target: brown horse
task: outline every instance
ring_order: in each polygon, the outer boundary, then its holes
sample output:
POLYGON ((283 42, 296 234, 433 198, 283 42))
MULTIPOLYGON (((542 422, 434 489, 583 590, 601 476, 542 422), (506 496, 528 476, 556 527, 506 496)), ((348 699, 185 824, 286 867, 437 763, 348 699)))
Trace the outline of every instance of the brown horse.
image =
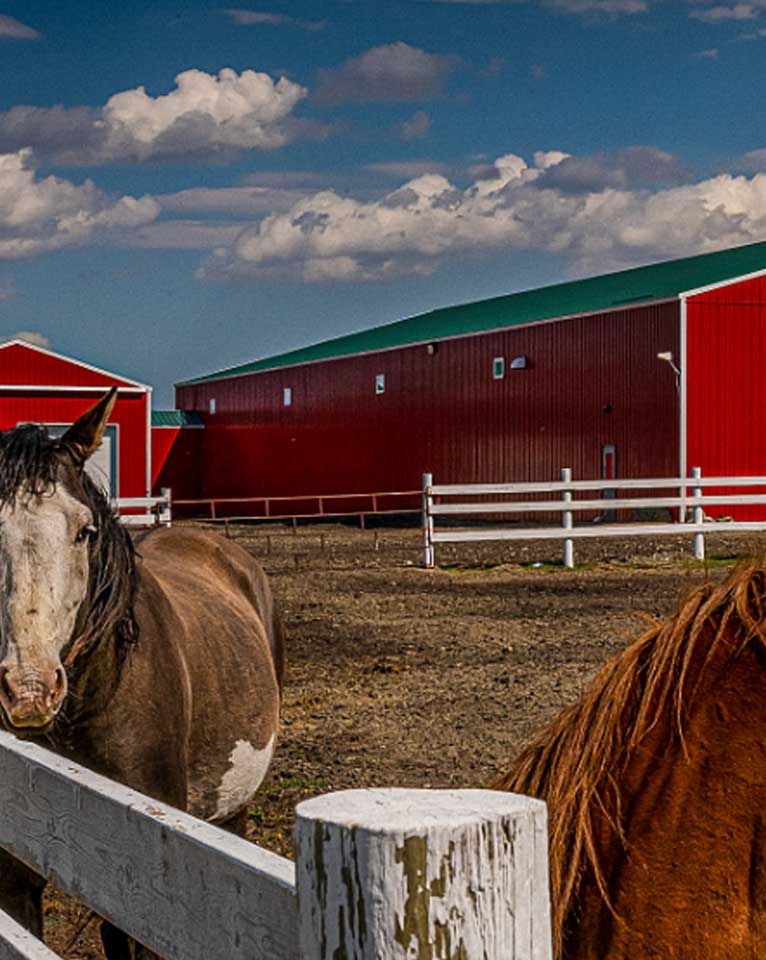
MULTIPOLYGON (((266 774, 278 727, 283 659, 282 634, 265 575, 256 562, 240 547, 209 532, 175 529, 152 531, 138 541, 137 551, 103 495, 83 468, 98 446, 117 393, 113 390, 55 441, 40 427, 25 424, 0 436, 0 720, 18 736, 38 736, 53 749, 113 779, 205 819, 227 825, 241 813, 266 774)), ((4 853, 0 853, 0 907, 40 936, 42 880, 4 853)), ((106 924, 102 931, 108 958, 129 957, 128 939, 106 924)))
POLYGON ((565 710, 494 786, 539 797, 549 806, 551 883, 555 955, 562 960, 738 960, 766 957, 766 567, 752 565, 736 570, 724 585, 699 587, 688 596, 675 615, 656 625, 624 652, 606 664, 580 702, 565 710))

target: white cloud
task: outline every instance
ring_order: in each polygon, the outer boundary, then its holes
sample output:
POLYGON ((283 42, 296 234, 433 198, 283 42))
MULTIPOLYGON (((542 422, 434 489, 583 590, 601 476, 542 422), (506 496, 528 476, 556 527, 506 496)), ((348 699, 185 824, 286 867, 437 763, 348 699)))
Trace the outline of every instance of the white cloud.
POLYGON ((623 14, 631 15, 646 12, 649 8, 646 0, 546 0, 546 4, 567 13, 577 14, 588 13, 599 13, 612 15, 623 14))
POLYGON ((149 197, 137 199, 131 196, 111 199, 88 180, 79 186, 58 177, 37 178, 28 150, 13 154, 0 154, 0 259, 15 259, 64 248, 102 242, 117 232, 136 228, 154 220, 159 212, 159 205, 149 197))
POLYGON ((245 70, 240 74, 227 68, 214 75, 198 70, 188 70, 175 77, 176 87, 167 94, 152 98, 142 86, 117 93, 100 109, 16 106, 0 116, 0 153, 31 147, 38 156, 64 163, 138 162, 166 158, 198 159, 248 149, 275 149, 302 133, 300 122, 291 116, 294 106, 307 95, 305 88, 283 77, 275 82, 268 74, 245 70))
POLYGON ((760 173, 750 178, 724 174, 694 183, 651 188, 630 186, 625 178, 630 158, 638 182, 646 177, 647 166, 659 160, 663 174, 677 174, 671 157, 653 148, 634 148, 615 157, 618 187, 602 156, 586 173, 578 191, 570 161, 579 160, 557 150, 537 154, 533 167, 514 154, 497 159, 493 173, 460 190, 440 173, 424 173, 376 200, 358 200, 327 189, 300 200, 288 212, 276 213, 241 232, 235 242, 204 262, 199 274, 205 277, 239 278, 283 275, 310 282, 320 280, 371 280, 406 273, 433 271, 448 256, 497 249, 538 249, 564 254, 575 272, 603 270, 696 253, 766 238, 766 175, 760 173))
POLYGON ((444 79, 454 65, 453 58, 432 54, 401 41, 372 48, 359 56, 348 60, 335 69, 322 69, 318 71, 319 85, 315 97, 318 103, 333 104, 348 101, 361 102, 384 101, 411 101, 437 96, 441 91, 444 79))
POLYGON ((182 214, 216 212, 255 217, 290 209, 294 204, 307 195, 308 190, 248 186, 227 188, 193 188, 169 194, 155 196, 156 200, 164 210, 182 214))
POLYGON ((414 113, 412 117, 404 121, 399 125, 398 130, 399 134, 403 140, 408 141, 422 138, 430 131, 431 121, 429 114, 424 111, 420 110, 414 113))
POLYGON ((725 6, 721 5, 708 8, 704 10, 694 10, 688 15, 692 18, 711 23, 727 20, 733 20, 738 21, 755 19, 758 15, 758 11, 753 3, 738 3, 732 6, 725 6))
POLYGON ((262 25, 279 26, 285 25, 294 26, 310 31, 316 31, 324 29, 327 21, 306 21, 297 19, 288 15, 268 12, 262 12, 237 8, 230 8, 222 11, 236 24, 244 26, 258 26, 262 25))
POLYGON ((32 27, 22 23, 13 17, 8 15, 0 15, 0 39, 19 39, 36 40, 40 38, 40 33, 32 27))
POLYGON ((51 349, 51 342, 48 337, 41 333, 34 331, 19 331, 4 339, 8 340, 20 340, 33 345, 47 349, 51 349))

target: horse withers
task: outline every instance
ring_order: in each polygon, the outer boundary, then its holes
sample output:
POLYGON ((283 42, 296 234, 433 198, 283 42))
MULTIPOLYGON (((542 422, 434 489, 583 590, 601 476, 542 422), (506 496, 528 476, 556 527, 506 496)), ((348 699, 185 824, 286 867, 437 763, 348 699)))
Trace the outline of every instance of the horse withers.
MULTIPOLYGON (((236 544, 206 531, 174 528, 151 531, 138 539, 136 546, 83 466, 99 445, 117 395, 115 388, 55 440, 41 426, 23 425, 0 435, 0 721, 20 737, 38 737, 50 748, 108 777, 206 820, 229 826, 240 818, 269 767, 278 727, 283 663, 283 636, 265 574, 255 560, 236 544)), ((40 937, 42 879, 0 850, 0 907, 40 937)), ((102 931, 108 958, 127 956, 127 939, 107 925, 102 931)))

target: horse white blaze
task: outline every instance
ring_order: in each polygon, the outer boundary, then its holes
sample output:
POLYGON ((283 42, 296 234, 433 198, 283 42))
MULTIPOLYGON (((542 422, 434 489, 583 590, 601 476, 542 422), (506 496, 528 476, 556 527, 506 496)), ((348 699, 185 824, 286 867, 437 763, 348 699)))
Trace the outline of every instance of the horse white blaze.
POLYGON ((246 740, 238 740, 229 757, 230 767, 223 776, 217 792, 217 808, 212 819, 218 821, 223 820, 235 814, 245 806, 254 794, 266 775, 273 753, 275 737, 273 733, 266 745, 259 749, 246 740))
POLYGON ((5 584, 0 600, 0 652, 0 701, 12 720, 22 718, 21 726, 50 718, 60 704, 65 692, 65 676, 61 666, 60 653, 74 631, 78 611, 86 596, 88 585, 88 560, 87 539, 78 536, 86 525, 92 523, 92 512, 60 485, 41 496, 27 497, 22 491, 13 503, 0 508, 0 558, 5 584))

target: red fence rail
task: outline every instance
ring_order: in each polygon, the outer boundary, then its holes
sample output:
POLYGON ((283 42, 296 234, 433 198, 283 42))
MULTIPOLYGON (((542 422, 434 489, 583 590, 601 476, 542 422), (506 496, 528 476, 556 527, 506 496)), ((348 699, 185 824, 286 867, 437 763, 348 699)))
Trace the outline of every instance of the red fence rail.
POLYGON ((217 522, 228 522, 266 520, 290 520, 353 517, 359 517, 361 526, 365 526, 365 518, 370 515, 421 514, 422 490, 359 493, 277 496, 188 499, 173 500, 174 515, 217 522), (261 511, 237 512, 234 506, 261 505, 261 511), (389 506, 389 501, 394 502, 398 499, 403 501, 395 506, 389 506), (304 503, 307 507, 314 506, 315 510, 303 509, 304 503), (360 506, 348 509, 360 501, 360 506), (298 509, 285 509, 286 505, 298 509))

